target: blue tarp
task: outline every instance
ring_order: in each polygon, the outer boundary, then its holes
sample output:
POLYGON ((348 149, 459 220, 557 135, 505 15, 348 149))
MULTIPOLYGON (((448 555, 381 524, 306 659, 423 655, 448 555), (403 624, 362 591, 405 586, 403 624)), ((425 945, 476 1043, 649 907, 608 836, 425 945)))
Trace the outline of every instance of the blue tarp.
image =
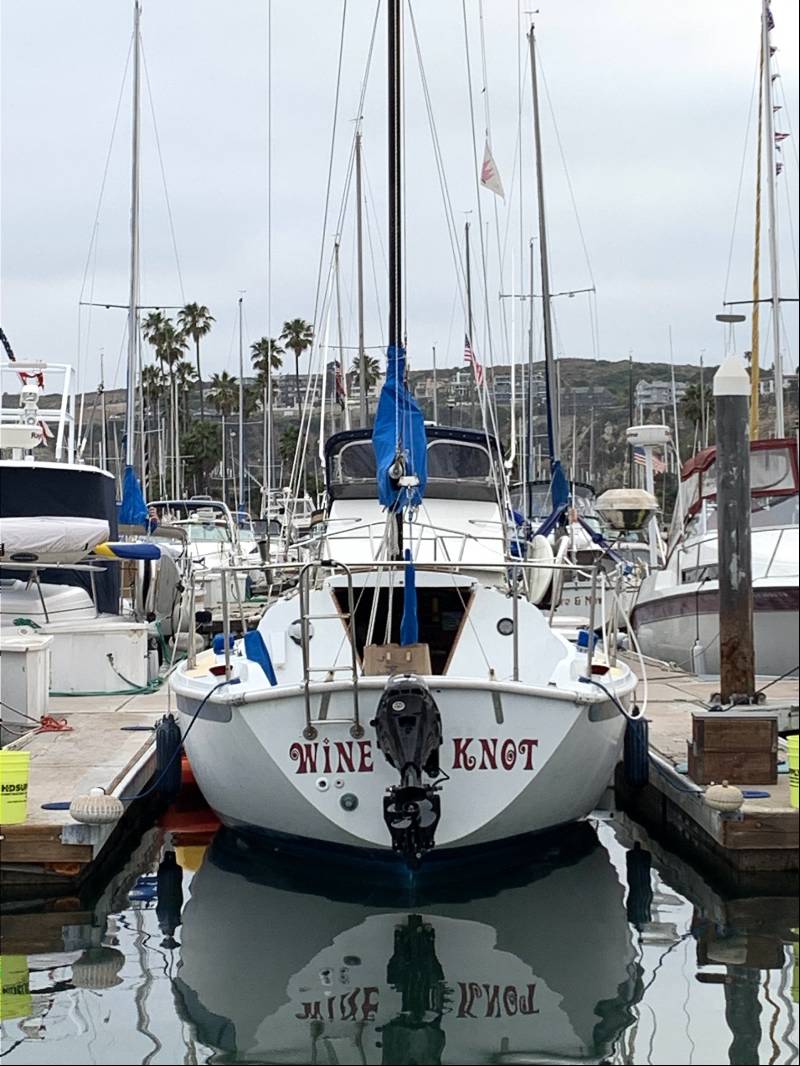
POLYGON ((410 549, 405 548, 404 557, 407 562, 405 569, 405 577, 403 607, 400 635, 400 643, 404 646, 418 643, 418 622, 417 599, 415 575, 415 570, 410 549))
POLYGON ((405 384, 405 350, 401 347, 390 346, 387 351, 387 376, 381 392, 373 428, 372 442, 375 454, 379 499, 382 505, 395 509, 418 506, 422 500, 427 479, 427 445, 423 414, 405 384), (411 487, 398 487, 389 474, 389 470, 399 454, 403 455, 406 475, 417 475, 418 485, 411 487))
POLYGON ((148 513, 141 487, 133 466, 125 466, 122 489, 122 499, 119 507, 118 520, 120 524, 145 526, 148 518, 148 513))

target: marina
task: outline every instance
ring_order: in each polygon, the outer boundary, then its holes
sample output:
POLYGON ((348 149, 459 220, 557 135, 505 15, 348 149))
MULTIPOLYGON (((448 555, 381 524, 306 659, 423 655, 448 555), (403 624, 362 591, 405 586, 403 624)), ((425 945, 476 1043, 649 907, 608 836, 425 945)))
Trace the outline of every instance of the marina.
POLYGON ((94 216, 82 275, 29 264, 17 229, 4 226, 0 401, 0 1052, 9 1063, 619 1063, 797 1064, 800 914, 800 399, 796 369, 798 268, 791 195, 797 191, 797 14, 780 0, 712 0, 720 46, 708 71, 691 44, 710 12, 639 12, 611 0, 601 22, 588 0, 530 13, 516 0, 418 5, 412 0, 302 0, 315 32, 298 34, 296 6, 273 0, 222 13, 207 2, 88 4, 81 31, 42 0, 42 53, 60 70, 53 34, 76 50, 61 91, 115 104, 96 202, 84 196, 101 122, 28 91, 30 12, 13 0, 3 12, 13 91, 11 166, 16 212, 63 205, 51 235, 54 262, 78 262, 72 217, 94 216), (732 138, 749 52, 757 54, 730 238, 720 190, 736 186, 733 162, 715 168, 715 191, 681 174, 689 126, 720 147, 732 138), (668 105, 694 102, 673 130, 655 108, 647 152, 617 140, 656 85, 653 54, 685 78, 668 105), (64 151, 62 187, 25 162, 36 134, 58 143, 67 130, 84 157, 64 151), (716 70, 724 138, 696 101, 716 70), (26 302, 38 273, 60 292, 43 314, 26 302), (595 45, 616 32, 624 63, 595 45), (77 345, 67 340, 66 306, 77 307, 77 345), (710 291, 728 256, 719 312, 710 291), (570 176, 564 144, 576 146, 579 170, 570 176), (599 307, 615 309, 601 343, 599 307), (633 177, 650 153, 648 181, 633 177), (684 186, 697 202, 677 210, 684 186))

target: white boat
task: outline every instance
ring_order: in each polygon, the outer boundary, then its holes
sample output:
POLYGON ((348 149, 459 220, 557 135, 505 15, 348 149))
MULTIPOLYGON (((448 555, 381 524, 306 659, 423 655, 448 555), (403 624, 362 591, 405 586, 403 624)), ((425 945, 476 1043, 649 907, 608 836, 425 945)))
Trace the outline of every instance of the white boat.
MULTIPOLYGON (((712 447, 701 452, 683 466, 679 499, 674 513, 665 568, 649 575, 642 583, 631 619, 643 652, 700 673, 719 674, 719 586, 717 578, 718 552, 716 502, 716 449, 712 447)), ((793 438, 751 441, 750 450, 752 582, 756 673, 778 676, 798 668, 799 555, 798 530, 799 506, 797 444, 793 438)))
POLYGON ((592 829, 587 826, 571 840, 571 853, 523 866, 500 887, 477 878, 451 886, 444 900, 412 888, 406 906, 396 891, 384 901, 372 882, 360 894, 357 881, 343 894, 312 861, 285 864, 276 856, 259 858, 223 836, 216 839, 195 876, 180 930, 180 961, 172 984, 177 1008, 198 1042, 216 1050, 227 1061, 285 1063, 597 1063, 609 1061, 625 1030, 633 1024, 642 986, 620 881, 592 829))
MULTIPOLYGON (((119 547, 114 477, 106 470, 76 461, 73 372, 69 364, 14 362, 2 366, 2 378, 16 377, 21 385, 19 404, 3 407, 0 443, 4 457, 0 461, 0 569, 0 622, 3 626, 0 647, 18 650, 19 638, 47 638, 50 667, 44 688, 63 693, 102 693, 146 686, 155 671, 148 647, 151 630, 144 613, 135 611, 136 598, 160 602, 149 614, 168 636, 171 631, 172 611, 179 597, 179 584, 174 566, 163 572, 159 563, 141 562, 131 584, 129 610, 123 611, 119 555, 115 557, 108 545, 119 547), (61 386, 61 401, 56 408, 39 407, 43 389, 61 386), (30 426, 46 429, 25 437, 30 426)), ((13 655, 3 664, 10 669, 13 655)))
POLYGON ((618 760, 636 680, 629 668, 580 651, 552 628, 536 604, 547 590, 554 566, 512 556, 511 542, 516 540, 500 447, 490 433, 427 426, 405 383, 405 352, 401 337, 402 217, 400 213, 400 4, 393 0, 389 7, 390 187, 389 261, 390 287, 387 372, 373 428, 334 433, 324 448, 326 503, 312 558, 300 566, 298 586, 268 605, 256 629, 231 646, 227 627, 217 647, 180 665, 171 678, 189 758, 201 790, 224 824, 286 842, 312 842, 355 855, 398 856, 414 867, 429 850, 471 852, 581 819, 597 805, 618 760))

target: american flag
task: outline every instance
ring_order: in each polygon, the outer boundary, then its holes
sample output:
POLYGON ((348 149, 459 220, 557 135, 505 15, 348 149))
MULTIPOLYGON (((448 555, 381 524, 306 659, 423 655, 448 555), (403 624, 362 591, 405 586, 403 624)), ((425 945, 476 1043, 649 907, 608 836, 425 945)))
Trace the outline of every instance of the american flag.
MULTIPOLYGON (((653 469, 655 474, 664 474, 667 469, 666 464, 660 456, 653 452, 653 469)), ((646 466, 646 456, 644 447, 635 447, 633 451, 633 459, 634 463, 642 466, 646 466)))
POLYGON ((787 132, 775 132, 774 136, 776 144, 781 142, 790 136, 787 132))
POLYGON ((465 334, 464 360, 472 366, 474 376, 476 384, 481 387, 484 381, 484 371, 482 365, 476 357, 472 349, 469 337, 465 334))

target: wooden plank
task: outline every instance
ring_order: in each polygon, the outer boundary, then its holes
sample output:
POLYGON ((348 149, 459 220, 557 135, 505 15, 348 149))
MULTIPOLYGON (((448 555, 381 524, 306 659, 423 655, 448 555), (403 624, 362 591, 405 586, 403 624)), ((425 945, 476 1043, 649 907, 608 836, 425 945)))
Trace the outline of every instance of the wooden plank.
POLYGON ((771 813, 759 818, 751 816, 739 821, 727 821, 723 823, 722 844, 729 849, 797 849, 800 842, 800 821, 797 814, 785 813, 771 813))
POLYGON ((0 948, 3 954, 41 954, 60 953, 65 950, 63 931, 66 926, 84 926, 91 929, 93 921, 93 912, 77 910, 65 911, 48 911, 17 914, 4 914, 0 931, 0 948))
POLYGON ((5 838, 0 851, 0 860, 4 864, 37 863, 48 863, 53 862, 86 864, 93 859, 93 849, 91 845, 77 845, 63 844, 59 841, 53 841, 42 838, 23 839, 5 838))
POLYGON ((750 719, 727 717, 723 720, 715 720, 693 716, 693 743, 707 752, 777 752, 777 723, 775 719, 757 718, 750 719))

